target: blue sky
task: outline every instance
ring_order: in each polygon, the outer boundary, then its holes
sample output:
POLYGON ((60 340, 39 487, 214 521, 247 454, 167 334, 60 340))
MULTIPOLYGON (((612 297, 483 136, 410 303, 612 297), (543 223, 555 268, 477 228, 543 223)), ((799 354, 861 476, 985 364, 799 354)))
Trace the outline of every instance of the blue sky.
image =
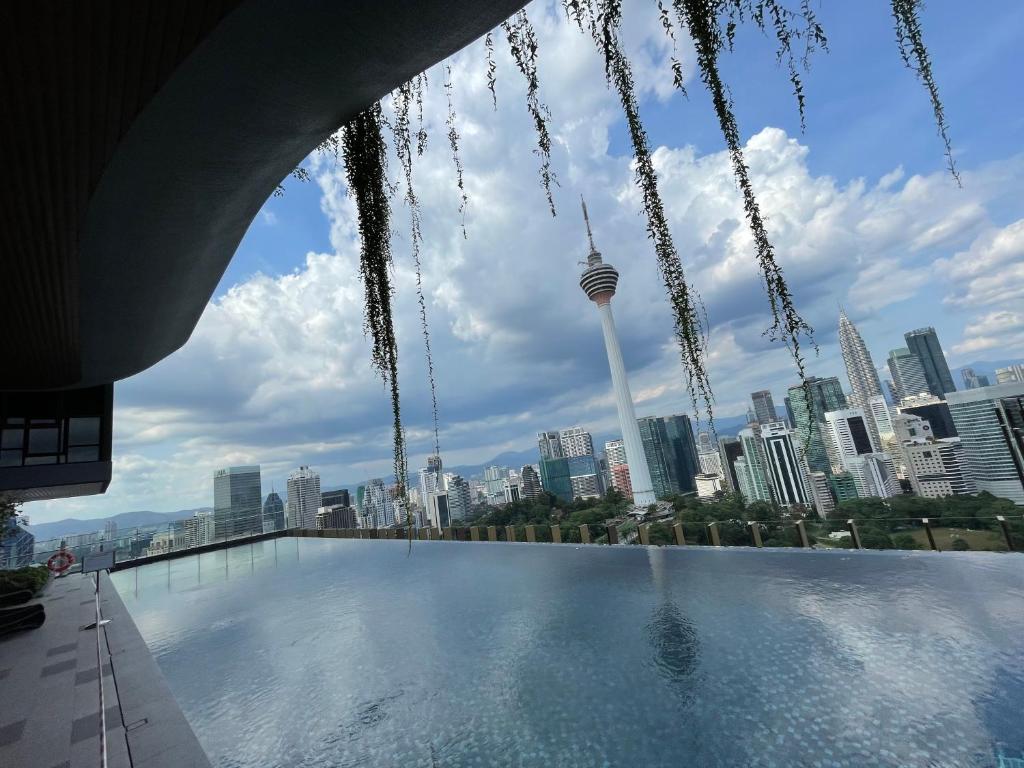
MULTIPOLYGON (((935 325, 952 365, 1024 356, 1024 120, 1019 73, 1024 70, 1024 5, 1006 0, 987 4, 985 13, 965 13, 963 3, 931 2, 921 16, 965 188, 950 179, 925 91, 898 58, 887 1, 828 2, 817 10, 832 50, 816 54, 806 75, 807 131, 801 134, 794 97, 770 41, 752 29, 741 30, 735 52, 723 60, 759 198, 798 305, 815 328, 821 355, 809 362, 809 373, 845 377, 835 344, 837 303, 856 321, 878 365, 911 327, 935 325)), ((551 106, 559 216, 551 219, 539 184, 522 80, 498 35, 498 112, 491 107, 480 40, 451 59, 469 200, 463 240, 444 126, 443 74, 434 68, 425 106, 431 144, 415 170, 424 219, 424 274, 438 374, 443 454, 448 464, 481 462, 502 451, 529 448, 535 431, 580 423, 601 434, 615 433, 615 416, 597 316, 575 284, 585 244, 577 199, 586 194, 598 246, 623 275, 614 307, 639 413, 690 412, 630 168, 630 147, 617 102, 604 86, 599 55, 553 6, 535 3, 528 7, 540 40, 541 97, 551 106)), ((115 477, 105 497, 32 504, 26 511, 39 523, 68 516, 101 516, 134 509, 176 510, 212 503, 212 471, 220 465, 263 464, 265 493, 301 463, 320 469, 325 486, 386 473, 391 459, 387 392, 368 367, 368 345, 362 335, 353 203, 345 197, 343 169, 313 156, 313 183, 286 182, 286 195, 269 199, 244 238, 192 339, 180 352, 115 388, 115 477)), ((666 60, 671 53, 650 2, 626 2, 625 42, 632 59, 671 226, 689 277, 706 300, 711 326, 709 360, 719 415, 742 414, 749 391, 770 387, 780 400, 796 374, 784 350, 760 337, 769 319, 711 101, 694 75, 692 49, 679 37, 690 100, 673 92, 666 60)), ((416 467, 430 448, 430 415, 408 249, 407 210, 395 201, 396 307, 411 465, 416 467)))

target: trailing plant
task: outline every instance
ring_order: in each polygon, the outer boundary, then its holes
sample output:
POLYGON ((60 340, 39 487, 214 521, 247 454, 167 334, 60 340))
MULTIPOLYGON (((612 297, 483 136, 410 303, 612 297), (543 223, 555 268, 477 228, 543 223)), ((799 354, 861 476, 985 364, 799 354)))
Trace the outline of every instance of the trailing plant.
POLYGON ((486 56, 486 74, 488 86, 492 96, 492 102, 494 110, 497 111, 496 90, 496 64, 494 60, 494 53, 493 32, 488 32, 484 41, 486 56))
MULTIPOLYGON (((527 108, 533 120, 539 146, 534 150, 541 158, 540 178, 552 216, 557 215, 551 189, 552 184, 557 185, 557 179, 551 168, 551 141, 548 128, 550 117, 550 110, 539 100, 539 79, 537 71, 537 52, 538 48, 534 31, 524 8, 501 25, 506 34, 512 57, 527 83, 527 108)), ((494 67, 489 51, 489 67, 494 67)), ((489 84, 493 90, 493 81, 489 79, 489 84)))
POLYGON ((463 238, 467 238, 465 223, 465 210, 468 204, 468 197, 465 190, 463 167, 460 155, 458 142, 460 138, 456 128, 456 115, 452 99, 452 93, 453 89, 450 65, 445 64, 446 77, 444 87, 447 99, 447 118, 446 123, 448 130, 447 134, 452 154, 453 163, 455 168, 457 185, 460 197, 459 212, 463 238))
POLYGON ((364 329, 373 339, 371 358, 374 367, 390 389, 393 420, 393 461, 397 487, 396 498, 406 500, 407 460, 401 415, 398 376, 398 351, 391 306, 393 291, 390 276, 392 257, 390 242, 390 191, 387 181, 387 152, 382 130, 383 121, 380 103, 376 103, 347 122, 342 131, 341 142, 349 191, 355 198, 361 243, 360 273, 364 286, 364 329))

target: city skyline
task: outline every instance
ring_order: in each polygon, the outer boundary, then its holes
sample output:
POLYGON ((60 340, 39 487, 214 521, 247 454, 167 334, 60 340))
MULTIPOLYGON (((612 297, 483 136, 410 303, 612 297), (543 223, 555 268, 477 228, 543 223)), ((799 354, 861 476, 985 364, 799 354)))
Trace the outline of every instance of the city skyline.
MULTIPOLYGON (((498 113, 490 105, 478 41, 450 62, 462 87, 453 96, 459 120, 469 201, 464 239, 449 153, 441 140, 431 143, 416 170, 424 231, 424 284, 437 373, 442 452, 448 465, 471 464, 529 444, 535 432, 550 425, 587 422, 595 434, 609 434, 615 418, 599 334, 575 283, 575 260, 585 259, 573 213, 582 190, 622 278, 615 315, 638 414, 691 412, 655 262, 639 211, 621 113, 590 45, 565 23, 559 8, 531 7, 543 53, 539 62, 541 95, 552 108, 553 168, 559 175, 558 218, 549 216, 532 161, 532 126, 521 108, 522 83, 512 75, 497 78, 498 113)), ((785 76, 735 80, 740 128, 771 235, 800 310, 815 329, 822 356, 807 355, 811 375, 842 375, 834 314, 841 301, 879 364, 910 329, 934 324, 953 369, 981 361, 1019 360, 1024 352, 1019 264, 1024 246, 1024 216, 1019 197, 1024 165, 1011 120, 967 120, 983 106, 975 82, 994 82, 1012 70, 1014 34, 1024 22, 1020 9, 1008 4, 991 19, 964 19, 951 8, 929 8, 929 41, 935 61, 964 77, 942 79, 964 186, 959 190, 944 170, 929 109, 912 75, 896 69, 882 91, 870 90, 877 111, 848 110, 869 88, 858 64, 864 57, 893 58, 889 34, 864 34, 865 19, 852 8, 829 7, 831 53, 818 59, 808 77, 807 132, 802 135, 785 76), (958 41, 967 24, 988 53, 984 61, 967 57, 958 41), (840 103, 819 90, 826 82, 849 95, 840 103)), ((341 169, 321 159, 308 162, 312 184, 287 181, 285 197, 269 199, 249 230, 188 345, 150 370, 118 384, 114 409, 114 478, 105 498, 31 503, 25 509, 35 520, 100 516, 127 509, 185 509, 211 498, 210 468, 261 463, 265 480, 282 489, 288 472, 305 462, 340 480, 387 474, 391 440, 386 393, 374 377, 363 337, 354 214, 341 169)), ((655 12, 625 30, 629 49, 649 48, 651 63, 637 69, 638 99, 648 125, 669 219, 687 273, 708 309, 711 377, 718 416, 742 415, 750 392, 770 386, 777 401, 797 376, 785 349, 761 337, 769 319, 740 205, 714 118, 672 94, 667 45, 655 12)), ((403 207, 394 203, 396 299, 403 401, 414 466, 430 451, 430 409, 403 207)), ((441 86, 429 88, 424 105, 426 122, 443 126, 447 110, 441 86)), ((515 73, 515 64, 499 51, 499 72, 515 73)), ((745 51, 734 58, 741 71, 753 61, 745 51)), ((688 78, 695 72, 689 49, 682 60, 688 78)))

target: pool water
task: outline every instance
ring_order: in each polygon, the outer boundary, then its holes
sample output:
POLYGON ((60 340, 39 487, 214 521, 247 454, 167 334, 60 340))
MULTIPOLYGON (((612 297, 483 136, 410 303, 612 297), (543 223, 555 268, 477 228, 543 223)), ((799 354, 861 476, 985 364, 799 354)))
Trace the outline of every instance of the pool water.
POLYGON ((113 580, 213 765, 234 768, 276 766, 702 766, 997 766, 1000 757, 1024 757, 1024 556, 1011 554, 782 551, 430 542, 379 541, 288 538, 117 572, 113 580))

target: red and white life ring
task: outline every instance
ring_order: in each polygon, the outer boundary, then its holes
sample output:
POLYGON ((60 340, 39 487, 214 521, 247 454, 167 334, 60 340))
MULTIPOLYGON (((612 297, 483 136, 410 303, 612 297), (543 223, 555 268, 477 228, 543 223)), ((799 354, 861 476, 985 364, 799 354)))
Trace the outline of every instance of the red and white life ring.
POLYGON ((75 558, 72 552, 64 550, 60 550, 49 557, 46 564, 48 569, 52 572, 59 575, 68 570, 75 561, 75 558))

